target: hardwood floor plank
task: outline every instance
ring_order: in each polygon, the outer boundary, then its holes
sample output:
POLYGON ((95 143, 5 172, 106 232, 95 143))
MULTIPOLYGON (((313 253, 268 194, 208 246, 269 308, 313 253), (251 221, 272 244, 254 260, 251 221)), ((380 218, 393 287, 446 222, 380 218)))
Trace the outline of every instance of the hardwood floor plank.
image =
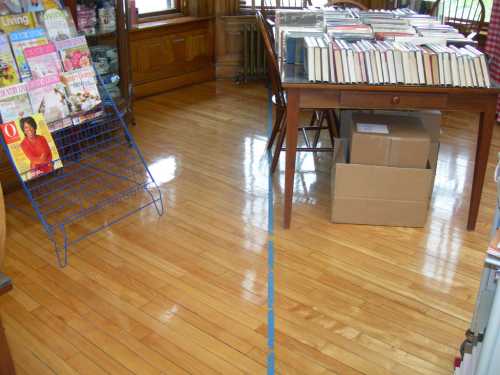
MULTIPOLYGON (((268 182, 267 141, 267 90, 260 82, 237 86, 227 81, 205 83, 137 101, 134 107, 137 126, 130 127, 163 194, 167 214, 159 218, 153 209, 146 209, 79 243, 69 255, 69 266, 63 269, 57 267, 54 251, 40 223, 8 208, 6 273, 13 278, 14 290, 0 300, 0 306, 16 367, 21 374, 146 374, 264 374, 267 363, 268 182)), ((330 224, 330 153, 298 154, 295 186, 293 226, 289 231, 281 229, 284 174, 284 158, 272 179, 275 257, 276 369, 279 374, 343 375, 404 374, 438 375, 451 373, 454 358, 470 322, 496 200, 496 185, 491 181, 500 144, 500 130, 495 127, 476 232, 465 231, 473 168, 477 121, 475 114, 444 114, 437 174, 425 228, 403 228, 330 224)), ((92 228, 109 214, 117 214, 143 198, 138 196, 80 222, 72 229, 76 234, 92 228)), ((29 211, 21 192, 6 197, 29 211)), ((311 113, 304 113, 301 120, 307 122, 311 113)))

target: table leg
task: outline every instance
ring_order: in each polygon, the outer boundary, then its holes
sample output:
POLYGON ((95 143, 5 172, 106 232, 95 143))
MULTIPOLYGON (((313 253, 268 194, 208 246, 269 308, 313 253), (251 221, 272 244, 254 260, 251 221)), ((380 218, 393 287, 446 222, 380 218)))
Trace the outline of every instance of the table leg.
POLYGON ((285 190, 284 213, 284 228, 289 228, 291 223, 291 219, 293 195, 297 142, 298 134, 299 112, 300 110, 299 105, 300 89, 289 89, 287 92, 287 113, 286 136, 286 157, 285 180, 285 190))
POLYGON ((467 227, 468 230, 474 230, 476 225, 479 209, 481 196, 489 153, 493 128, 496 122, 496 102, 492 101, 491 110, 481 113, 479 125, 474 171, 468 218, 467 227))

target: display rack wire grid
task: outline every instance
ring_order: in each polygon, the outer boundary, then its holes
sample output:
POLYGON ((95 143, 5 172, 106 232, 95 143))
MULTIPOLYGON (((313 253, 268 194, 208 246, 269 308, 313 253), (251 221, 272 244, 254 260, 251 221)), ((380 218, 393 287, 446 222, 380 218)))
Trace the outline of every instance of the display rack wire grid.
MULTIPOLYGON (((102 99, 102 106, 95 111, 98 115, 96 119, 51 132, 57 147, 60 159, 54 160, 54 164, 60 160, 64 166, 49 174, 27 181, 23 181, 22 175, 31 171, 19 171, 14 167, 26 196, 54 246, 57 259, 62 268, 68 264, 68 249, 85 238, 149 206, 154 205, 158 214, 162 215, 164 211, 162 194, 151 173, 124 119, 126 113, 120 111, 104 86, 101 78, 98 74, 98 84, 102 99)), ((12 158, 2 137, 0 137, 5 151, 14 166, 12 158)), ((10 206, 26 213, 22 206, 8 202, 10 206)))

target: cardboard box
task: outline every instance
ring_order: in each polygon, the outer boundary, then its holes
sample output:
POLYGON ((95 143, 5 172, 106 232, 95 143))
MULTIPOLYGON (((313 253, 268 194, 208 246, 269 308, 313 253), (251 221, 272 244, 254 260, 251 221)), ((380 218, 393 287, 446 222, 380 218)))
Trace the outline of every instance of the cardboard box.
POLYGON ((432 171, 429 165, 425 168, 406 168, 366 165, 347 163, 347 148, 348 140, 335 139, 334 163, 331 175, 332 203, 331 220, 335 223, 344 223, 397 226, 420 227, 425 225, 432 186, 432 171))
POLYGON ((353 113, 352 120, 350 158, 351 163, 358 164, 412 168, 425 168, 429 158, 431 140, 428 133, 418 118, 411 116, 400 116, 375 114, 353 113))

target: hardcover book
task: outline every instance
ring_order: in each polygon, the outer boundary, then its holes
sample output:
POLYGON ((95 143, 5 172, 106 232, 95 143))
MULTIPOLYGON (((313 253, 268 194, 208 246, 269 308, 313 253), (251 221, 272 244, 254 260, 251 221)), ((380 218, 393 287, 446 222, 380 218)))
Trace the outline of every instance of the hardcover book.
POLYGON ((42 12, 38 13, 38 19, 41 25, 43 25, 46 31, 48 38, 53 41, 69 39, 77 36, 77 32, 71 16, 69 12, 65 9, 52 8, 42 12))
POLYGON ((50 124, 57 121, 62 120, 69 116, 69 109, 66 96, 64 84, 61 81, 59 75, 52 75, 36 80, 32 80, 27 83, 29 96, 34 113, 39 113, 43 114, 47 123, 50 124))
POLYGON ((15 31, 22 30, 29 28, 33 28, 37 26, 37 23, 33 13, 19 13, 21 14, 16 14, 0 16, 0 31, 6 33, 10 33, 15 31))
POLYGON ((87 114, 88 112, 100 109, 101 100, 97 86, 95 73, 93 67, 89 67, 81 69, 63 73, 62 77, 62 81, 65 85, 69 108, 72 115, 74 124, 78 124, 89 119, 87 114))
POLYGON ((87 44, 86 39, 83 35, 78 37, 69 39, 55 42, 56 47, 59 52, 63 65, 64 71, 71 71, 73 70, 91 66, 92 61, 90 51, 87 44))
POLYGON ((32 79, 39 79, 48 75, 58 74, 62 73, 62 69, 59 57, 56 49, 53 43, 47 43, 49 44, 38 46, 25 48, 24 51, 25 58, 31 73, 32 79))
POLYGON ((62 167, 63 165, 58 153, 57 148, 42 114, 37 114, 12 121, 0 125, 1 132, 17 170, 23 181, 27 181, 51 172, 62 167))
POLYGON ((22 13, 22 7, 20 1, 21 0, 0 0, 0 15, 5 15, 22 13))
POLYGON ((40 46, 49 43, 45 35, 45 31, 41 28, 35 28, 33 29, 29 29, 22 31, 18 31, 10 33, 10 38, 14 54, 19 70, 21 77, 23 81, 31 79, 31 75, 28 63, 26 61, 24 54, 24 49, 30 47, 40 46))
POLYGON ((3 87, 15 84, 20 82, 19 74, 17 68, 17 67, 7 36, 3 34, 0 34, 0 87, 3 87))
POLYGON ((2 123, 14 120, 18 118, 23 117, 32 113, 32 109, 27 92, 27 85, 23 83, 18 84, 2 88, 0 88, 0 122, 2 123))

